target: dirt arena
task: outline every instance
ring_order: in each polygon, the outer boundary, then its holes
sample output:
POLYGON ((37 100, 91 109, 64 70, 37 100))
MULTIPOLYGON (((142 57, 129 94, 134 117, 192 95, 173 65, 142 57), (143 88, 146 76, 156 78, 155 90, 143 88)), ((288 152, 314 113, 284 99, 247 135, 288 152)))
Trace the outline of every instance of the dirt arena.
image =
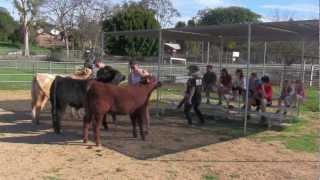
MULTIPOLYGON (((30 93, 26 91, 0 91, 0 180, 21 179, 46 179, 50 180, 71 179, 138 179, 157 179, 161 180, 178 179, 215 179, 226 180, 233 179, 254 180, 289 179, 306 180, 317 179, 320 174, 319 155, 312 153, 299 152, 287 149, 285 145, 277 141, 267 142, 262 142, 250 137, 238 137, 239 130, 234 128, 242 125, 230 122, 227 126, 219 120, 209 120, 205 126, 187 126, 182 114, 168 114, 160 119, 153 117, 150 132, 146 142, 132 138, 131 124, 126 116, 120 116, 117 125, 111 124, 108 132, 103 130, 103 148, 95 148, 92 141, 88 144, 83 144, 81 140, 81 121, 69 119, 63 122, 63 135, 57 135, 52 132, 49 112, 42 113, 40 126, 31 123, 30 110, 30 93)), ((255 132, 259 133, 260 129, 255 132)))

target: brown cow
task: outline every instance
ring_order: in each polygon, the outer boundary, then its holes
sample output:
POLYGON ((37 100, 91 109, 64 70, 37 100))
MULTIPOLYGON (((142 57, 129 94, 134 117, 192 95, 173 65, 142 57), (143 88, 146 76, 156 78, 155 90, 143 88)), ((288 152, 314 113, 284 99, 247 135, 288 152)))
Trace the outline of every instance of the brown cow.
MULTIPOLYGON (((32 103, 31 101, 32 111, 32 119, 33 123, 39 124, 39 119, 40 113, 44 107, 46 105, 50 95, 50 88, 53 82, 57 75, 55 74, 41 73, 37 73, 33 78, 32 82, 31 95, 32 103)), ((80 70, 76 72, 73 75, 69 76, 74 79, 87 79, 91 76, 92 72, 91 69, 85 68, 84 70, 80 70)))
POLYGON ((109 113, 120 114, 129 114, 130 116, 133 128, 133 135, 136 139, 137 135, 136 128, 136 123, 138 122, 141 138, 145 141, 145 137, 143 129, 143 120, 146 121, 146 113, 145 113, 151 93, 158 87, 161 86, 161 83, 157 81, 152 77, 146 77, 144 84, 123 86, 122 87, 109 84, 104 84, 100 82, 95 81, 91 81, 88 85, 88 89, 86 97, 86 101, 85 110, 86 114, 84 118, 83 127, 83 140, 85 144, 88 140, 88 131, 91 120, 92 122, 93 120, 95 140, 97 146, 101 146, 100 135, 100 126, 105 114, 109 113))

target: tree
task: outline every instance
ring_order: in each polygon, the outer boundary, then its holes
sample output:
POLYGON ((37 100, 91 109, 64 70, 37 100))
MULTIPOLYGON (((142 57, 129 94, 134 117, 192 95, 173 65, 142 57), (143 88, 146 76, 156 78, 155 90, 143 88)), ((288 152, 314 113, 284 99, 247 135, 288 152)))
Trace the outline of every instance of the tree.
POLYGON ((37 14, 39 12, 39 8, 42 4, 45 1, 41 0, 13 0, 13 3, 15 7, 18 11, 20 15, 20 19, 22 24, 24 40, 24 55, 28 57, 29 55, 30 57, 29 42, 29 29, 32 24, 34 18, 37 14))
POLYGON ((46 11, 48 15, 53 19, 51 19, 62 31, 63 37, 64 39, 67 52, 67 58, 69 58, 69 38, 70 34, 69 33, 75 25, 75 13, 76 9, 80 6, 81 2, 82 1, 76 0, 47 0, 46 3, 46 11))
MULTIPOLYGON (((105 32, 112 31, 137 30, 148 29, 156 29, 160 28, 159 22, 155 19, 154 12, 144 8, 140 5, 136 3, 132 2, 123 4, 120 10, 119 10, 110 17, 105 20, 103 26, 105 32)), ((136 37, 125 37, 122 36, 118 37, 109 37, 106 39, 107 51, 113 54, 119 55, 140 56, 140 55, 145 56, 155 55, 158 50, 158 44, 156 40, 148 38, 136 37)))
POLYGON ((195 19, 194 18, 189 20, 188 19, 187 26, 190 27, 195 27, 196 25, 195 19))
POLYGON ((72 35, 74 36, 78 36, 73 40, 77 40, 74 42, 80 45, 82 49, 87 48, 100 49, 100 47, 103 51, 103 47, 99 46, 103 43, 99 43, 102 37, 101 36, 103 30, 102 29, 103 20, 110 14, 110 3, 109 1, 101 0, 81 0, 82 2, 79 7, 76 14, 77 14, 77 29, 74 29, 75 34, 72 35))
POLYGON ((179 28, 186 27, 186 23, 182 21, 178 21, 175 26, 175 28, 179 28))
POLYGON ((173 25, 173 19, 177 17, 180 17, 180 14, 176 8, 175 9, 171 1, 172 0, 142 0, 140 3, 144 8, 152 10, 155 12, 156 19, 160 22, 162 28, 166 28, 171 25, 173 25))
POLYGON ((11 34, 13 34, 15 30, 18 26, 16 22, 15 22, 13 18, 5 8, 0 7, 0 41, 7 41, 9 38, 11 34))
POLYGON ((242 23, 253 22, 258 22, 260 21, 261 15, 257 14, 246 8, 238 7, 229 7, 227 8, 206 9, 198 12, 199 19, 198 24, 203 25, 211 25, 230 24, 242 23))

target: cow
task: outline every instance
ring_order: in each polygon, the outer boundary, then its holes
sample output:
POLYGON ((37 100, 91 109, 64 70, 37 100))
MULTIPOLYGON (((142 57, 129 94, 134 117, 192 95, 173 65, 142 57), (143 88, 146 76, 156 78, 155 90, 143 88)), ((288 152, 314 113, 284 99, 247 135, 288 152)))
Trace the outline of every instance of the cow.
MULTIPOLYGON (((52 83, 56 77, 58 75, 54 74, 42 73, 37 73, 33 78, 32 82, 31 93, 31 98, 32 118, 32 122, 38 124, 39 124, 39 119, 40 113, 46 105, 50 95, 50 90, 52 83)), ((72 75, 70 75, 71 78, 78 79, 86 79, 90 78, 92 73, 91 69, 87 68, 82 69, 84 70, 80 70, 76 72, 72 75)))
MULTIPOLYGON (((84 106, 85 102, 85 98, 87 90, 87 85, 92 80, 85 80, 73 79, 69 77, 65 77, 57 76, 53 82, 53 84, 50 89, 50 99, 52 110, 52 119, 54 131, 59 134, 61 131, 61 120, 67 106, 73 107, 78 110, 84 106)), ((102 83, 111 83, 117 85, 121 82, 125 80, 125 76, 121 74, 118 70, 116 70, 109 66, 104 66, 106 67, 100 69, 97 73, 97 81, 100 81, 102 83)), ((105 128, 107 129, 107 125, 105 121, 104 124, 105 128)))
POLYGON ((121 86, 117 86, 110 84, 104 84, 100 82, 95 81, 91 81, 88 85, 88 89, 86 97, 85 115, 83 121, 83 142, 87 144, 88 138, 88 131, 90 123, 93 122, 93 128, 96 146, 101 146, 100 135, 100 125, 104 118, 106 113, 123 114, 129 114, 132 123, 133 129, 133 135, 136 139, 137 135, 136 128, 136 122, 139 126, 140 133, 142 140, 145 140, 145 135, 143 129, 143 121, 146 121, 146 111, 148 104, 149 99, 153 90, 161 86, 161 83, 157 81, 154 77, 149 76, 145 78, 145 83, 136 85, 121 86))

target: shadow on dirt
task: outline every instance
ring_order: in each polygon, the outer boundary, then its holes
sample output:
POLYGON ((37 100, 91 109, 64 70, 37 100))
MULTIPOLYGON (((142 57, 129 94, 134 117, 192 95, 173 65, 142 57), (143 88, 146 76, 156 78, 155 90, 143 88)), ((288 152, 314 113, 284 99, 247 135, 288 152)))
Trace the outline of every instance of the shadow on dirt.
MULTIPOLYGON (((135 139, 132 135, 132 127, 128 116, 119 116, 116 125, 109 123, 109 131, 101 130, 102 142, 104 146, 123 154, 138 159, 148 159, 158 157, 163 155, 185 151, 191 149, 205 146, 235 139, 241 137, 243 132, 242 123, 223 119, 213 119, 209 117, 206 118, 207 122, 202 126, 188 126, 181 112, 176 114, 163 116, 161 119, 152 118, 151 128, 146 141, 142 141, 139 137, 135 139)), ((82 120, 64 120, 62 124, 63 133, 59 135, 52 132, 51 127, 51 118, 48 112, 42 114, 41 119, 41 125, 36 125, 31 123, 30 113, 25 111, 14 111, 14 112, 0 115, 0 142, 15 143, 40 144, 82 145, 81 141, 82 133, 82 120)), ((266 130, 256 125, 248 125, 248 135, 254 134, 266 130)), ((92 131, 90 128, 90 139, 93 140, 92 135, 92 131)), ((197 119, 194 116, 195 124, 197 119)), ((108 122, 112 119, 109 117, 108 122)))

